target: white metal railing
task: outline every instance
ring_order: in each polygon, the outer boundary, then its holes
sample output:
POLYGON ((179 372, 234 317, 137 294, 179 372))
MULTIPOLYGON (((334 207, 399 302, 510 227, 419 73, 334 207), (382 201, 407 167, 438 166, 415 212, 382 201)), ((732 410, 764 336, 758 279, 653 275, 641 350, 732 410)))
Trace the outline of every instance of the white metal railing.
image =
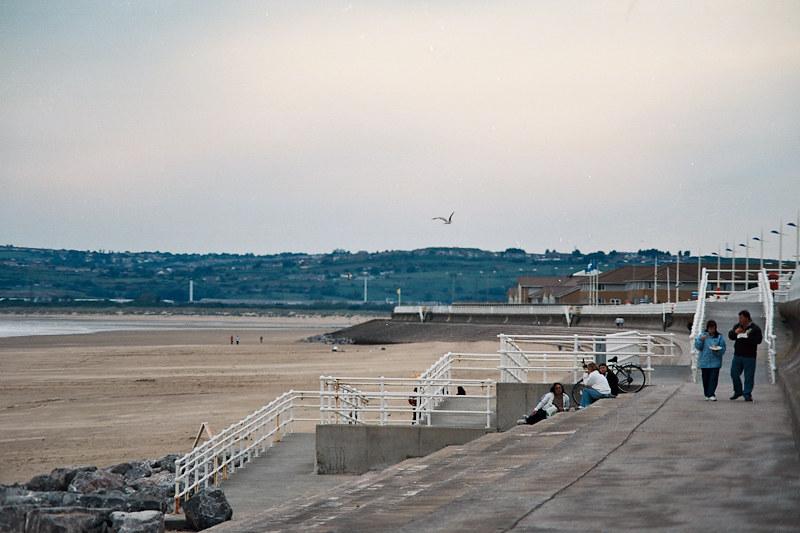
POLYGON ((707 288, 709 281, 707 268, 703 268, 700 282, 698 286, 698 297, 696 303, 696 307, 692 323, 692 328, 690 334, 691 365, 692 378, 694 382, 697 382, 697 368, 699 353, 695 346, 695 340, 699 334, 703 331, 705 318, 705 308, 707 296, 707 288))
POLYGON ((182 499, 188 499, 201 488, 212 484, 216 485, 265 451, 286 434, 292 431, 295 422, 304 421, 319 421, 320 394, 316 391, 299 391, 291 390, 239 421, 233 424, 175 461, 175 513, 179 512, 182 499))
POLYGON ((431 425, 436 414, 448 414, 477 415, 485 417, 485 428, 491 428, 491 417, 494 413, 493 403, 496 398, 496 384, 495 380, 430 378, 348 377, 320 376, 322 401, 320 406, 322 422, 333 424, 342 419, 341 408, 330 401, 335 397, 336 391, 344 385, 357 388, 366 400, 358 406, 357 410, 344 418, 360 424, 393 425, 431 425), (444 399, 453 397, 482 400, 479 407, 456 409, 442 409, 440 405, 444 399), (466 394, 457 396, 447 393, 458 386, 464 387, 466 394))
POLYGON ((501 382, 527 383, 531 380, 530 372, 538 372, 537 382, 548 383, 554 374, 560 379, 566 373, 571 373, 573 380, 577 380, 585 360, 595 361, 598 356, 617 356, 619 362, 635 357, 645 358, 646 364, 644 369, 649 377, 653 370, 652 357, 674 356, 674 334, 651 335, 633 331, 602 335, 499 335, 501 359, 500 370, 501 382), (525 347, 525 343, 539 345, 532 348, 525 347), (556 348, 541 349, 540 345, 547 345, 556 348))
POLYGON ((770 282, 766 270, 762 270, 759 277, 760 299, 763 303, 765 324, 764 325, 763 337, 767 345, 770 381, 775 384, 776 362, 776 337, 774 333, 774 319, 775 307, 773 293, 770 286, 770 282))

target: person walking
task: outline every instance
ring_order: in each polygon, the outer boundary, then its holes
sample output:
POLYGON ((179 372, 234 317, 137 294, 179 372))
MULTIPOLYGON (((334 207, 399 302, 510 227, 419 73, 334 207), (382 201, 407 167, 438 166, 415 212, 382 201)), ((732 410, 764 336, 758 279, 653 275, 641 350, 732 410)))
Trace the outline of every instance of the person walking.
POLYGON ((734 353, 731 365, 731 375, 733 387, 733 394, 730 399, 735 400, 744 395, 745 401, 753 401, 752 394, 756 364, 757 348, 763 339, 762 330, 752 320, 749 310, 743 310, 738 313, 738 321, 728 333, 728 338, 734 341, 734 353), (744 372, 744 387, 742 387, 741 376, 744 372))
POLYGON ((695 349, 699 352, 698 361, 698 366, 701 370, 704 395, 705 400, 710 401, 716 401, 715 391, 717 387, 719 374, 724 354, 726 350, 726 344, 723 336, 717 331, 717 323, 713 320, 708 320, 705 331, 695 339, 695 349))

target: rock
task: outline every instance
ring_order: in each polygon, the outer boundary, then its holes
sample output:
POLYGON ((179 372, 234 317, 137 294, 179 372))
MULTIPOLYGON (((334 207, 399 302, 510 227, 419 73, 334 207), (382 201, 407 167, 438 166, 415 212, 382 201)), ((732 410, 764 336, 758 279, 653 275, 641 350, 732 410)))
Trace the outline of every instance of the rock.
POLYGON ((14 505, 8 506, 0 506, 0 531, 5 532, 24 532, 27 515, 27 512, 32 508, 28 506, 14 505))
POLYGON ((174 474, 175 472, 175 460, 183 456, 179 454, 168 454, 163 457, 155 461, 151 466, 160 468, 174 474))
POLYGON ((48 533, 107 533, 108 529, 109 513, 108 509, 88 509, 72 507, 64 508, 51 508, 33 509, 27 512, 25 532, 48 533))
POLYGON ((121 476, 117 474, 101 470, 96 470, 92 471, 85 471, 77 473, 69 484, 68 491, 72 492, 87 493, 94 492, 102 489, 109 490, 119 490, 125 488, 125 479, 121 476))
POLYGON ((105 508, 117 511, 130 512, 135 512, 151 510, 162 512, 166 510, 170 502, 169 500, 165 501, 156 496, 138 493, 128 494, 116 490, 114 491, 100 491, 92 493, 78 495, 74 504, 89 508, 105 508))
POLYGON ((36 475, 25 485, 28 490, 35 491, 61 491, 65 490, 61 480, 54 478, 48 474, 36 475))
POLYGON ((127 480, 133 480, 149 476, 153 473, 149 461, 131 461, 133 462, 122 463, 111 467, 105 470, 122 476, 127 480))
POLYGON ((174 484, 175 476, 166 470, 155 473, 149 477, 141 478, 129 483, 129 487, 135 489, 138 493, 150 495, 164 500, 168 507, 171 503, 175 492, 175 486, 174 484))
POLYGON ((97 470, 97 466, 81 466, 77 467, 57 468, 51 471, 50 476, 58 486, 57 490, 66 491, 69 485, 77 474, 83 472, 89 472, 97 470))
POLYGON ((124 512, 112 512, 110 516, 111 518, 111 531, 115 533, 163 533, 165 528, 164 525, 164 516, 161 512, 155 511, 141 511, 128 513, 124 512))
POLYGON ((0 505, 7 506, 13 506, 17 505, 21 506, 42 507, 60 507, 74 505, 77 499, 76 494, 58 491, 48 491, 42 492, 30 491, 22 487, 11 487, 0 491, 0 505))
POLYGON ((194 530, 199 531, 219 524, 231 519, 233 512, 222 490, 218 488, 206 488, 200 490, 187 501, 183 505, 185 515, 188 523, 194 530))

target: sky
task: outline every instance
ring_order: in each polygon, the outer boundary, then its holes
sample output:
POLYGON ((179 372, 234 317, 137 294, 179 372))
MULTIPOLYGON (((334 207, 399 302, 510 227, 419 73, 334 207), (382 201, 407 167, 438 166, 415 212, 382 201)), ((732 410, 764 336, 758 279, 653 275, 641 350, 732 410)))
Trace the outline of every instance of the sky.
MULTIPOLYGON (((796 219, 800 205, 800 1, 789 2, 411 1, 313 2, 1 0, 0 19, 0 244, 59 248, 193 252, 253 252, 414 249, 429 246, 580 250, 657 248, 709 252, 796 219), (452 225, 430 220, 454 212, 452 225)), ((794 253, 794 229, 787 228, 784 249, 794 253)), ((777 255, 775 237, 767 242, 767 254, 777 255)))

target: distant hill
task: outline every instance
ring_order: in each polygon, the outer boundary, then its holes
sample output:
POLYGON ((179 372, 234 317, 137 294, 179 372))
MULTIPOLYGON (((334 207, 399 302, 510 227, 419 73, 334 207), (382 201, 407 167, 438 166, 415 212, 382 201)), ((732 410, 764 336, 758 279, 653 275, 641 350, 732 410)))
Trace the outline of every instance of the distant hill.
POLYGON ((354 252, 339 250, 325 254, 283 253, 270 255, 236 254, 177 254, 162 252, 124 252, 60 250, 2 246, 0 250, 0 298, 44 302, 71 302, 92 299, 120 299, 148 305, 161 305, 165 301, 187 303, 189 279, 194 280, 194 301, 242 304, 299 303, 320 302, 329 305, 352 305, 363 300, 365 275, 367 279, 369 303, 396 304, 400 287, 404 303, 468 301, 506 301, 506 291, 523 275, 568 275, 594 262, 603 271, 632 263, 652 263, 655 254, 663 261, 668 258, 666 252, 655 250, 583 254, 579 251, 564 253, 549 250, 541 254, 533 254, 517 248, 496 252, 470 248, 427 248, 408 251, 354 252))

